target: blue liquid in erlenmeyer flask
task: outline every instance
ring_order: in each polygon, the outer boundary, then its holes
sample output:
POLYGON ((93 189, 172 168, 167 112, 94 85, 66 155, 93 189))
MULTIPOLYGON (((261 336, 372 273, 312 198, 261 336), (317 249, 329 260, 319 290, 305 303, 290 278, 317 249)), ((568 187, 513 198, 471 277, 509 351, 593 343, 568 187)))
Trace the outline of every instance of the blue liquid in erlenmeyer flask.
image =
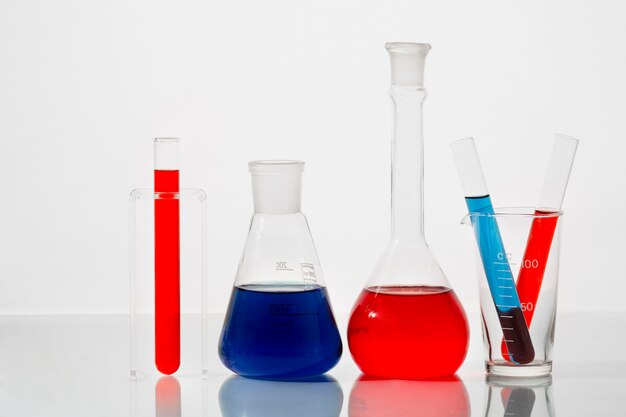
POLYGON ((330 306, 326 289, 318 286, 252 285, 234 287, 226 317, 219 348, 219 354, 224 365, 234 372, 244 376, 271 379, 282 379, 303 378, 322 374, 337 364, 342 352, 342 342, 330 306))

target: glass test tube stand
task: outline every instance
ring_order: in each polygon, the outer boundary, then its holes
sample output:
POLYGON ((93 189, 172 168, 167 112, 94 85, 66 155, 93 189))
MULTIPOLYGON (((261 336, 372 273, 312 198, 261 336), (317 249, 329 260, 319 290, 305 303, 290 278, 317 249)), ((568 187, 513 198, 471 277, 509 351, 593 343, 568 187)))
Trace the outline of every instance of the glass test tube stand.
POLYGON ((179 199, 180 205, 180 366, 175 375, 199 375, 206 376, 208 372, 208 296, 207 251, 207 223, 206 194, 202 189, 183 189, 178 193, 155 193, 153 189, 134 189, 130 195, 129 207, 130 291, 130 375, 132 380, 145 376, 161 375, 155 367, 155 323, 154 319, 155 305, 154 284, 155 251, 154 234, 154 202, 158 199, 179 199))

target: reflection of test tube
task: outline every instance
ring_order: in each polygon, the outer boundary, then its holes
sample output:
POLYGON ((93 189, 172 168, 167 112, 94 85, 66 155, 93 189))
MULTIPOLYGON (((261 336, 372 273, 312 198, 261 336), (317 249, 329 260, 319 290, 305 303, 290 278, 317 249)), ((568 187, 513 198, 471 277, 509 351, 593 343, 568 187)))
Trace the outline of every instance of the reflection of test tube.
POLYGON ((181 387, 175 376, 163 376, 157 382, 155 388, 155 417, 181 417, 181 387))
POLYGON ((155 363, 158 370, 165 374, 172 374, 178 369, 180 362, 180 260, 179 189, 179 164, 178 160, 179 140, 175 138, 156 138, 154 142, 155 237, 155 363))
POLYGON ((505 405, 504 417, 514 416, 515 417, 531 417, 534 406, 536 400, 536 396, 534 392, 531 388, 521 387, 516 387, 514 388, 504 388, 502 391, 502 399, 505 405))
POLYGON ((533 361, 535 354, 528 328, 525 322, 513 276, 495 216, 490 216, 494 212, 474 142, 473 138, 466 138, 455 141, 451 144, 457 168, 461 181, 469 213, 478 213, 484 215, 470 216, 478 245, 478 247, 490 292, 494 303, 503 333, 504 341, 514 363, 525 364, 533 361))
POLYGON ((535 213, 540 217, 535 217, 532 223, 522 263, 517 282, 517 290, 521 302, 527 305, 524 313, 526 324, 530 326, 539 294, 557 222, 559 216, 549 216, 543 217, 539 215, 552 213, 560 211, 579 140, 562 135, 556 135, 552 153, 542 190, 535 213))
POLYGON ((550 375, 539 377, 522 378, 508 377, 510 378, 489 375, 486 379, 488 390, 486 394, 485 408, 484 417, 550 417, 555 416, 554 399, 552 396, 552 379, 550 375))

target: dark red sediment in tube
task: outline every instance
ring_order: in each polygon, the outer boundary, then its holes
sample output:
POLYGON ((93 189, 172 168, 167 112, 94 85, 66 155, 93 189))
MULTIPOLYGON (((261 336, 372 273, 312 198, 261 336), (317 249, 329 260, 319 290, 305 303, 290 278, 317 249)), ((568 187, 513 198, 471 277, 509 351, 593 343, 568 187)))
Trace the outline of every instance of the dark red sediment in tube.
POLYGON ((178 193, 179 189, 179 170, 154 170, 155 197, 155 288, 155 363, 158 370, 165 374, 172 374, 179 368, 180 362, 180 226, 179 222, 180 212, 178 193))
MULTIPOLYGON (((540 293, 549 255, 559 216, 553 212, 536 210, 534 215, 546 217, 535 217, 532 222, 530 231, 518 278, 516 283, 516 287, 522 308, 522 311, 527 327, 530 328, 534 313, 536 309, 538 298, 540 293)), ((503 340, 501 349, 504 359, 511 360, 507 347, 503 340)))
POLYGON ((535 356, 535 352, 529 332, 529 330, 525 322, 523 314, 520 308, 516 307, 506 311, 499 312, 498 317, 503 330, 504 338, 501 349, 504 358, 518 364, 527 364, 533 361, 535 356))

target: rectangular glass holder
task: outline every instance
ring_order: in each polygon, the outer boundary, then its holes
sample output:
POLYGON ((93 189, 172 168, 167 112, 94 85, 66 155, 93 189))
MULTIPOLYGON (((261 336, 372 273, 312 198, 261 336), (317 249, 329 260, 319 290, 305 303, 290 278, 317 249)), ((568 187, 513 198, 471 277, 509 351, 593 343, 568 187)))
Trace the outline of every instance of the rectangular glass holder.
POLYGON ((204 191, 196 188, 184 189, 177 193, 155 193, 153 189, 134 189, 129 196, 129 288, 130 356, 129 367, 131 380, 146 376, 161 375, 155 366, 154 319, 155 306, 154 289, 155 282, 154 269, 155 244, 154 237, 154 201, 160 199, 179 199, 180 205, 180 366, 175 375, 200 376, 204 377, 208 375, 208 295, 207 252, 207 224, 206 195, 204 191))

